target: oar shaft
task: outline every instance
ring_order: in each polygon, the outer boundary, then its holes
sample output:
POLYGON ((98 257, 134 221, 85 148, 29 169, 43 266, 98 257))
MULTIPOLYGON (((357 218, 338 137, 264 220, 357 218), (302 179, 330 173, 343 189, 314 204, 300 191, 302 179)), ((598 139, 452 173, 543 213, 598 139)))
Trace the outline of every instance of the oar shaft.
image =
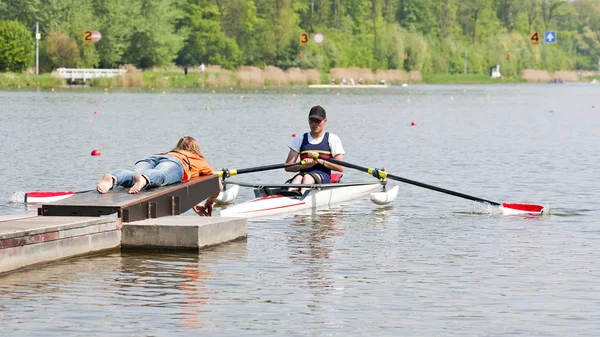
POLYGON ((283 164, 275 164, 252 168, 245 168, 239 169, 237 170, 237 174, 247 173, 254 172, 258 172, 276 169, 285 168, 290 166, 299 165, 296 163, 285 163, 283 164))
MULTIPOLYGON (((380 172, 385 174, 385 176, 394 180, 400 181, 405 183, 448 194, 467 199, 478 202, 487 203, 496 206, 501 206, 501 203, 496 202, 461 193, 427 184, 393 175, 386 172, 380 172)), ((368 168, 337 160, 328 158, 319 158, 336 164, 368 173, 370 173, 374 170, 368 168)))
POLYGON ((220 178, 234 176, 238 174, 249 173, 254 172, 258 172, 277 169, 285 168, 291 166, 302 165, 306 162, 302 161, 299 163, 288 163, 276 164, 254 167, 250 168, 234 169, 228 170, 230 169, 224 169, 215 173, 219 175, 220 178))
POLYGON ((473 201, 487 203, 496 206, 501 206, 500 203, 484 199, 469 195, 454 191, 415 181, 397 176, 391 174, 387 174, 387 177, 392 179, 406 183, 425 188, 452 195, 463 198, 468 199, 473 201))

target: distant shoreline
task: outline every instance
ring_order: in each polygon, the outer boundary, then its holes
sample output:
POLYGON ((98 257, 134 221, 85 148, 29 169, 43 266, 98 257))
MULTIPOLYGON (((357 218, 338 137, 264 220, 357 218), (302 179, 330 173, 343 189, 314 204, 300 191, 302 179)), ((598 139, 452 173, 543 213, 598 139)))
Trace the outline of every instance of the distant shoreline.
MULTIPOLYGON (((504 76, 500 78, 493 78, 485 74, 430 74, 422 75, 417 72, 407 72, 399 70, 381 70, 373 71, 369 69, 353 68, 334 68, 328 73, 322 73, 314 69, 305 69, 293 68, 285 70, 274 67, 239 67, 236 72, 209 65, 203 73, 196 67, 189 69, 186 75, 183 68, 155 69, 143 71, 130 67, 125 75, 117 77, 92 79, 85 82, 85 86, 104 88, 143 88, 152 89, 175 88, 244 88, 305 86, 337 88, 342 80, 346 79, 348 83, 353 80, 357 83, 361 79, 365 88, 377 85, 381 79, 388 85, 439 84, 501 84, 534 83, 592 82, 600 80, 600 73, 589 71, 559 71, 552 73, 541 70, 524 70, 520 75, 504 76), (333 78, 338 85, 331 86, 333 78)), ((50 88, 68 86, 67 80, 48 74, 37 75, 29 74, 0 73, 0 88, 4 89, 17 88, 50 88)))

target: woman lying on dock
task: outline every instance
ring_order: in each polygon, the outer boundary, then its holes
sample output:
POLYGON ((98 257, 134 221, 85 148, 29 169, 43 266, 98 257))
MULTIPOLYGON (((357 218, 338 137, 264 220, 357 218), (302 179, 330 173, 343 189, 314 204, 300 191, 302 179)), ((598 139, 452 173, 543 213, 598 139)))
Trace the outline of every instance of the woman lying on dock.
MULTIPOLYGON (((118 186, 129 187, 129 194, 137 194, 142 188, 163 186, 180 182, 185 182, 194 177, 213 174, 213 169, 208 164, 201 153, 200 146, 194 138, 189 136, 183 136, 178 142, 175 148, 169 152, 151 155, 135 163, 133 170, 122 169, 118 169, 106 174, 103 178, 97 185, 97 191, 102 194, 106 193, 113 188, 118 186)), ((210 196, 209 200, 214 197, 210 196)))

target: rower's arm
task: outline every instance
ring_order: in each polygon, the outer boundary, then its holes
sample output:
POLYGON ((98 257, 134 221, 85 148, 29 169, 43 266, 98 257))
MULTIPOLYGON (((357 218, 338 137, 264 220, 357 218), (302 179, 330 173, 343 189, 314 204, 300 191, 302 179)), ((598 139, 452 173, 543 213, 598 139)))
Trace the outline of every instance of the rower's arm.
MULTIPOLYGON (((286 160, 286 163, 296 163, 297 159, 298 159, 299 153, 291 149, 290 150, 288 156, 286 160)), ((286 173, 287 172, 297 172, 301 170, 302 169, 302 165, 299 165, 295 166, 290 166, 285 168, 286 173)))
MULTIPOLYGON (((330 162, 328 162, 322 159, 318 159, 318 163, 333 171, 343 172, 344 171, 344 167, 330 162)), ((339 154, 335 156, 332 158, 339 161, 344 161, 344 156, 343 154, 339 154)))

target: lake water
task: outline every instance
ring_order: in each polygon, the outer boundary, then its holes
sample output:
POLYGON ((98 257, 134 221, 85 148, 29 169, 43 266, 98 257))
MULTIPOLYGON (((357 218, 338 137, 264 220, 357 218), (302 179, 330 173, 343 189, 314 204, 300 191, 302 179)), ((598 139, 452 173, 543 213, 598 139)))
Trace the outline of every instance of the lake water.
MULTIPOLYGON (((35 213, 37 208, 16 203, 26 190, 85 190, 93 188, 103 174, 117 167, 128 167, 143 156, 171 149, 183 134, 197 137, 213 167, 236 169, 284 162, 291 135, 308 131, 307 115, 311 105, 322 104, 328 112, 327 130, 340 136, 347 154, 346 161, 366 167, 383 167, 395 175, 494 201, 539 203, 550 206, 551 216, 504 216, 491 214, 479 203, 401 183, 399 197, 390 205, 378 206, 364 200, 304 215, 292 215, 249 221, 247 241, 227 244, 197 253, 115 253, 69 260, 0 277, 0 335, 59 336, 167 335, 290 336, 362 335, 375 336, 596 336, 600 328, 599 178, 600 84, 572 84, 564 85, 489 85, 392 87, 388 89, 332 90, 297 88, 248 90, 220 88, 198 91, 130 91, 75 89, 0 91, 0 137, 3 179, 0 189, 0 215, 35 213), (101 150, 101 157, 89 156, 93 149, 101 150)), ((290 175, 276 170, 267 174, 249 174, 238 180, 258 182, 284 182, 290 175)), ((364 173, 346 169, 343 181, 362 181, 370 178, 364 173)), ((250 199, 253 191, 241 190, 237 200, 250 199)))

